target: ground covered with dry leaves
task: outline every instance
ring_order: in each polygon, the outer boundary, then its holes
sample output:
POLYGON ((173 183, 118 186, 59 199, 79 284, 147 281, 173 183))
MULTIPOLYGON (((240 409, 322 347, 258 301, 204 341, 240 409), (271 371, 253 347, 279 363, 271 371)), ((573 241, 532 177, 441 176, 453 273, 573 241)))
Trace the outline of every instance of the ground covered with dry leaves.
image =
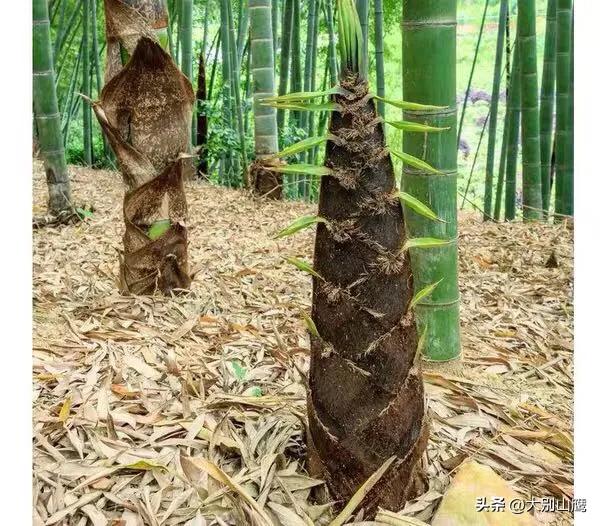
MULTIPOLYGON (((118 256, 122 232, 122 185, 117 173, 72 168, 75 202, 94 206, 94 216, 79 224, 33 231, 34 314, 33 357, 33 481, 35 525, 119 526, 164 525, 327 525, 332 519, 331 505, 321 505, 312 497, 322 484, 304 471, 305 388, 310 346, 302 314, 310 305, 310 279, 283 260, 289 256, 311 257, 313 231, 275 242, 273 235, 297 217, 315 210, 311 204, 258 201, 241 192, 192 183, 187 184, 191 267, 195 275, 191 293, 183 297, 122 297, 117 292, 118 256)), ((572 420, 573 383, 572 232, 564 226, 481 223, 474 214, 461 217, 460 258, 464 360, 461 368, 428 368, 425 375, 432 430, 428 451, 430 492, 409 504, 404 514, 429 522, 457 467, 467 456, 491 467, 525 497, 573 497, 573 453, 572 420)), ((34 216, 45 213, 46 189, 40 164, 34 163, 34 216)), ((568 516, 538 516, 541 523, 571 523, 568 516)), ((380 524, 405 524, 390 514, 382 514, 380 524)), ((351 521, 361 521, 360 505, 351 521)))

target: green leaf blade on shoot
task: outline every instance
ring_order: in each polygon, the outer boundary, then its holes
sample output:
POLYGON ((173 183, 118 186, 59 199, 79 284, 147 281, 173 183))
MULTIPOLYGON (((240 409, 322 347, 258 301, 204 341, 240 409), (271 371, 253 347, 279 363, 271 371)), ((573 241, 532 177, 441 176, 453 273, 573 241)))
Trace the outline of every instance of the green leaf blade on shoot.
POLYGON ((352 14, 353 31, 355 35, 356 47, 356 55, 355 59, 358 73, 361 78, 366 78, 366 74, 364 61, 363 48, 364 38, 362 33, 362 29, 358 12, 356 8, 356 4, 354 0, 348 0, 349 8, 352 14))
POLYGON ((282 150, 273 156, 277 158, 282 158, 298 154, 304 152, 313 148, 320 145, 328 140, 327 136, 322 137, 310 137, 288 147, 282 150))
POLYGON ((415 168, 435 174, 439 175, 443 175, 441 172, 422 160, 409 154, 392 150, 390 150, 390 153, 399 158, 403 163, 415 168))
POLYGON ((321 337, 316 326, 316 325, 313 320, 307 313, 301 311, 301 315, 305 323, 310 334, 317 338, 321 339, 321 337))
POLYGON ((451 244, 453 240, 448 240, 433 238, 421 237, 423 238, 413 238, 406 241, 401 251, 405 251, 409 249, 420 248, 435 248, 440 247, 451 244))
POLYGON ((297 269, 307 273, 319 279, 324 280, 322 276, 316 272, 310 264, 303 260, 296 258, 292 257, 288 257, 285 261, 296 267, 297 269))
POLYGON ((335 95, 347 95, 349 92, 340 86, 337 85, 329 89, 323 91, 313 92, 299 92, 282 95, 274 97, 266 97, 260 100, 265 105, 269 105, 272 103, 279 104, 277 103, 296 102, 301 102, 321 97, 325 97, 335 95))
POLYGON ((334 102, 317 103, 299 102, 294 101, 289 103, 273 103, 269 105, 276 109, 284 109, 300 111, 312 111, 316 112, 325 111, 341 111, 341 106, 334 102))
POLYGON ((337 11, 338 9, 338 31, 340 35, 339 42, 339 46, 341 66, 342 72, 345 66, 346 68, 348 61, 348 53, 349 47, 347 38, 347 34, 345 16, 345 12, 341 10, 341 0, 338 0, 337 11))
POLYGON ((313 225, 317 223, 324 223, 327 221, 323 218, 318 216, 312 215, 308 215, 299 218, 294 221, 289 226, 282 230, 276 235, 275 239, 280 239, 292 235, 313 225))
POLYGON ((404 101, 398 100, 393 100, 382 97, 375 95, 374 99, 401 109, 411 110, 418 111, 433 111, 447 109, 447 106, 442 106, 426 105, 404 101))
POLYGON ((351 12, 349 9, 349 3, 345 0, 338 0, 338 10, 339 22, 338 26, 342 37, 343 37, 340 41, 340 48, 342 56, 346 58, 342 61, 342 71, 345 69, 355 73, 355 46, 352 29, 352 19, 351 12))
POLYGON ((419 200, 413 196, 405 192, 399 191, 395 194, 403 203, 414 211, 418 214, 428 219, 439 222, 445 223, 445 221, 439 218, 433 210, 419 200))
POLYGON ((171 223, 169 219, 165 219, 163 220, 159 220, 152 224, 148 230, 147 235, 152 241, 156 240, 162 236, 171 227, 171 223))
POLYGON ((388 124, 397 129, 401 131, 412 132, 433 133, 445 131, 449 130, 451 128, 445 127, 442 128, 418 123, 410 121, 404 121, 384 121, 388 124))
POLYGON ((386 461, 361 485, 353 496, 348 502, 344 508, 329 524, 329 526, 344 526, 350 518, 356 509, 365 498, 365 497, 375 486, 392 464, 397 460, 397 456, 392 456, 386 461))
POLYGON ((415 294, 409 306, 409 310, 413 309, 414 307, 427 297, 430 296, 437 287, 443 280, 443 278, 438 281, 426 287, 415 294))
POLYGON ((333 171, 329 168, 322 166, 307 164, 293 164, 291 165, 269 166, 264 168, 280 173, 291 174, 307 174, 317 176, 325 176, 332 175, 333 171))

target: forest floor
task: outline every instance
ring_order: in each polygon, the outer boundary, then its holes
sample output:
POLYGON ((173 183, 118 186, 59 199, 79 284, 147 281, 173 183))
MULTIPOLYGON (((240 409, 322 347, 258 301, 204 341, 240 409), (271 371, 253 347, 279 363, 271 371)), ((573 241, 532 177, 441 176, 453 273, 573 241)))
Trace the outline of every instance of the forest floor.
MULTIPOLYGON (((272 236, 298 216, 314 211, 314 205, 292 202, 261 202, 242 192, 193 183, 187 184, 191 268, 196 272, 191 292, 183 297, 123 297, 117 292, 118 256, 122 232, 122 186, 118 173, 72 168, 72 181, 75 203, 94 205, 94 215, 81 224, 33 231, 33 462, 34 524, 135 526, 142 525, 327 524, 333 515, 328 505, 318 505, 311 498, 311 489, 321 485, 304 471, 305 382, 310 346, 301 313, 310 309, 310 278, 283 260, 288 256, 311 258, 313 235, 309 230, 276 242, 272 236)), ((525 497, 573 497, 573 286, 572 231, 565 226, 481 223, 478 215, 466 214, 460 220, 460 285, 462 296, 462 368, 426 368, 425 377, 431 423, 428 493, 409 504, 403 512, 429 522, 458 465, 468 456, 491 467, 525 497), (552 253, 558 265, 547 265, 552 253)), ((34 216, 45 213, 46 188, 40 163, 34 162, 34 216)), ((572 524, 571 515, 538 514, 540 524, 572 524)))

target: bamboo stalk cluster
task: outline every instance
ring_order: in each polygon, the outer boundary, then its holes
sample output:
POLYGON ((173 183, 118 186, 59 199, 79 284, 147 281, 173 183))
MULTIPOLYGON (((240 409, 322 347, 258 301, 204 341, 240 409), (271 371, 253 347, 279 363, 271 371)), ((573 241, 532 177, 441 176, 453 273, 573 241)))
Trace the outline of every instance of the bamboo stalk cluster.
MULTIPOLYGON (((573 0, 547 0, 543 65, 538 65, 537 48, 536 0, 517 0, 517 35, 510 41, 510 0, 501 0, 498 13, 499 19, 492 94, 488 119, 488 143, 483 214, 484 220, 501 220, 503 204, 506 221, 515 220, 521 207, 524 221, 547 220, 552 217, 559 219, 573 215, 573 102, 574 92, 572 82, 573 54, 573 0), (507 102, 499 161, 496 155, 496 139, 500 95, 503 75, 506 79, 507 102), (521 168, 522 201, 518 199, 519 151, 522 157, 521 168)), ((464 118, 470 87, 469 82, 461 116, 461 124, 464 118)), ((481 27, 483 31, 487 10, 486 2, 481 27)), ((477 61, 477 51, 473 60, 471 78, 477 61)), ((471 174, 477 161, 476 154, 471 174)), ((469 177, 466 194, 471 181, 469 177)), ((480 136, 485 133, 485 125, 480 136)))
MULTIPOLYGON (((114 156, 101 130, 91 117, 91 109, 82 100, 98 98, 103 86, 131 55, 124 46, 111 47, 111 34, 103 31, 105 20, 103 5, 106 1, 118 2, 134 7, 150 20, 160 8, 168 12, 163 24, 151 23, 158 39, 196 88, 197 100, 190 136, 191 148, 202 153, 197 159, 197 174, 228 186, 253 188, 258 192, 251 169, 252 162, 264 155, 255 139, 266 134, 261 128, 269 120, 261 116, 260 104, 255 104, 254 78, 260 67, 255 65, 252 42, 251 2, 247 0, 206 0, 199 5, 191 0, 104 0, 98 4, 99 0, 47 0, 54 40, 53 53, 57 61, 56 82, 59 108, 62 114, 61 135, 70 160, 92 166, 114 167, 114 156), (106 64, 102 57, 108 52, 106 64)), ((261 34, 271 33, 272 48, 268 62, 272 68, 275 91, 280 95, 290 91, 315 91, 333 86, 337 81, 340 68, 336 52, 337 36, 333 21, 337 8, 334 0, 270 0, 270 21, 261 18, 254 21, 254 30, 261 34)), ((327 111, 308 113, 292 108, 276 109, 277 119, 276 126, 277 142, 287 146, 300 139, 324 132, 328 115, 327 111)), ((317 199, 319 183, 311 174, 285 174, 275 195, 266 188, 268 194, 296 199, 317 199)), ((383 49, 383 2, 376 0, 374 10, 377 92, 381 97, 385 96, 383 49)), ((316 147, 287 162, 312 163, 323 156, 323 148, 316 147)), ((358 6, 361 29, 369 35, 369 2, 360 0, 358 6)), ((368 37, 361 42, 361 60, 368 63, 368 37)), ((264 54, 258 60, 267 63, 267 58, 264 54)), ((379 101, 378 108, 383 113, 383 105, 379 101)))
MULTIPOLYGON (((573 134, 571 73, 573 0, 548 0, 543 65, 536 62, 536 0, 501 0, 498 9, 498 30, 490 111, 481 134, 488 131, 482 215, 484 219, 513 220, 522 213, 525 221, 573 214, 573 134), (499 115, 503 78, 508 99, 504 116, 499 115), (516 34, 511 37, 511 15, 517 6, 516 34), (501 140, 497 133, 500 121, 504 124, 501 140)), ((219 0, 194 7, 192 0, 165 0, 169 12, 168 23, 160 37, 186 76, 197 84, 197 104, 190 134, 192 147, 205 154, 197 161, 199 175, 229 186, 256 188, 250 167, 262 154, 255 141, 266 133, 260 129, 268 119, 263 118, 252 87, 257 67, 253 67, 250 4, 247 0, 219 0), (202 19, 202 35, 197 21, 202 19)), ((56 62, 55 80, 64 147, 81 140, 80 162, 90 165, 111 165, 115 158, 78 93, 93 99, 102 89, 103 54, 107 45, 101 26, 104 10, 98 11, 98 0, 49 0, 49 15, 53 39, 52 52, 56 62)), ((270 20, 255 21, 255 31, 272 35, 272 51, 269 61, 273 70, 274 89, 277 93, 322 91, 334 85, 346 58, 336 59, 336 47, 344 33, 335 29, 336 2, 332 0, 270 0, 270 20)), ((363 35, 359 52, 365 77, 374 69, 377 95, 385 99, 384 28, 383 0, 355 0, 358 19, 363 35), (374 43, 373 61, 369 60, 369 41, 374 43)), ((278 107, 276 111, 277 142, 284 147, 301 139, 325 132, 328 111, 303 112, 295 108, 278 107)), ((315 200, 320 187, 313 175, 299 172, 283 174, 276 193, 265 187, 270 196, 315 200)), ((485 0, 474 57, 458 126, 459 144, 483 34, 491 11, 489 0, 485 0)), ((323 157, 325 151, 318 146, 287 161, 291 163, 310 164, 323 157)), ((378 113, 385 118, 385 104, 377 101, 378 113)), ((479 147, 471 171, 475 172, 479 147)), ((136 0, 118 0, 133 5, 136 0)), ((149 0, 151 5, 162 0, 149 0)))

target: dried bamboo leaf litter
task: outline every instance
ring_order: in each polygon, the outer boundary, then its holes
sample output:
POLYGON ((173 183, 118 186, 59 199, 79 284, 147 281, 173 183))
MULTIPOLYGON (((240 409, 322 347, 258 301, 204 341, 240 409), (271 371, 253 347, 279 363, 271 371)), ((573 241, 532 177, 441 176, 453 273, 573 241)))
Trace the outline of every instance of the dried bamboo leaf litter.
MULTIPOLYGON (((310 258, 313 234, 309 229, 281 241, 273 240, 275 233, 301 215, 315 214, 315 208, 301 203, 257 201, 240 192, 187 183, 190 270, 196 274, 189 294, 179 298, 122 296, 117 292, 119 263, 115 257, 123 232, 120 207, 123 194, 119 173, 72 168, 75 202, 94 205, 94 216, 83 223, 59 228, 48 227, 34 231, 33 464, 34 524, 136 524, 266 524, 261 509, 273 524, 328 524, 332 518, 330 507, 317 505, 309 493, 323 485, 305 475, 306 380, 309 342, 302 314, 310 308, 310 278, 283 261, 287 257, 310 258)), ((573 389, 572 232, 563 226, 483 224, 467 214, 461 218, 460 256, 464 366, 459 372, 431 371, 424 373, 431 421, 428 474, 430 490, 403 510, 428 523, 458 464, 467 456, 491 467, 524 496, 573 496, 572 393, 573 389)), ((34 163, 34 216, 44 213, 46 193, 43 167, 34 163)), ((571 524, 571 517, 555 516, 556 524, 571 524)))

